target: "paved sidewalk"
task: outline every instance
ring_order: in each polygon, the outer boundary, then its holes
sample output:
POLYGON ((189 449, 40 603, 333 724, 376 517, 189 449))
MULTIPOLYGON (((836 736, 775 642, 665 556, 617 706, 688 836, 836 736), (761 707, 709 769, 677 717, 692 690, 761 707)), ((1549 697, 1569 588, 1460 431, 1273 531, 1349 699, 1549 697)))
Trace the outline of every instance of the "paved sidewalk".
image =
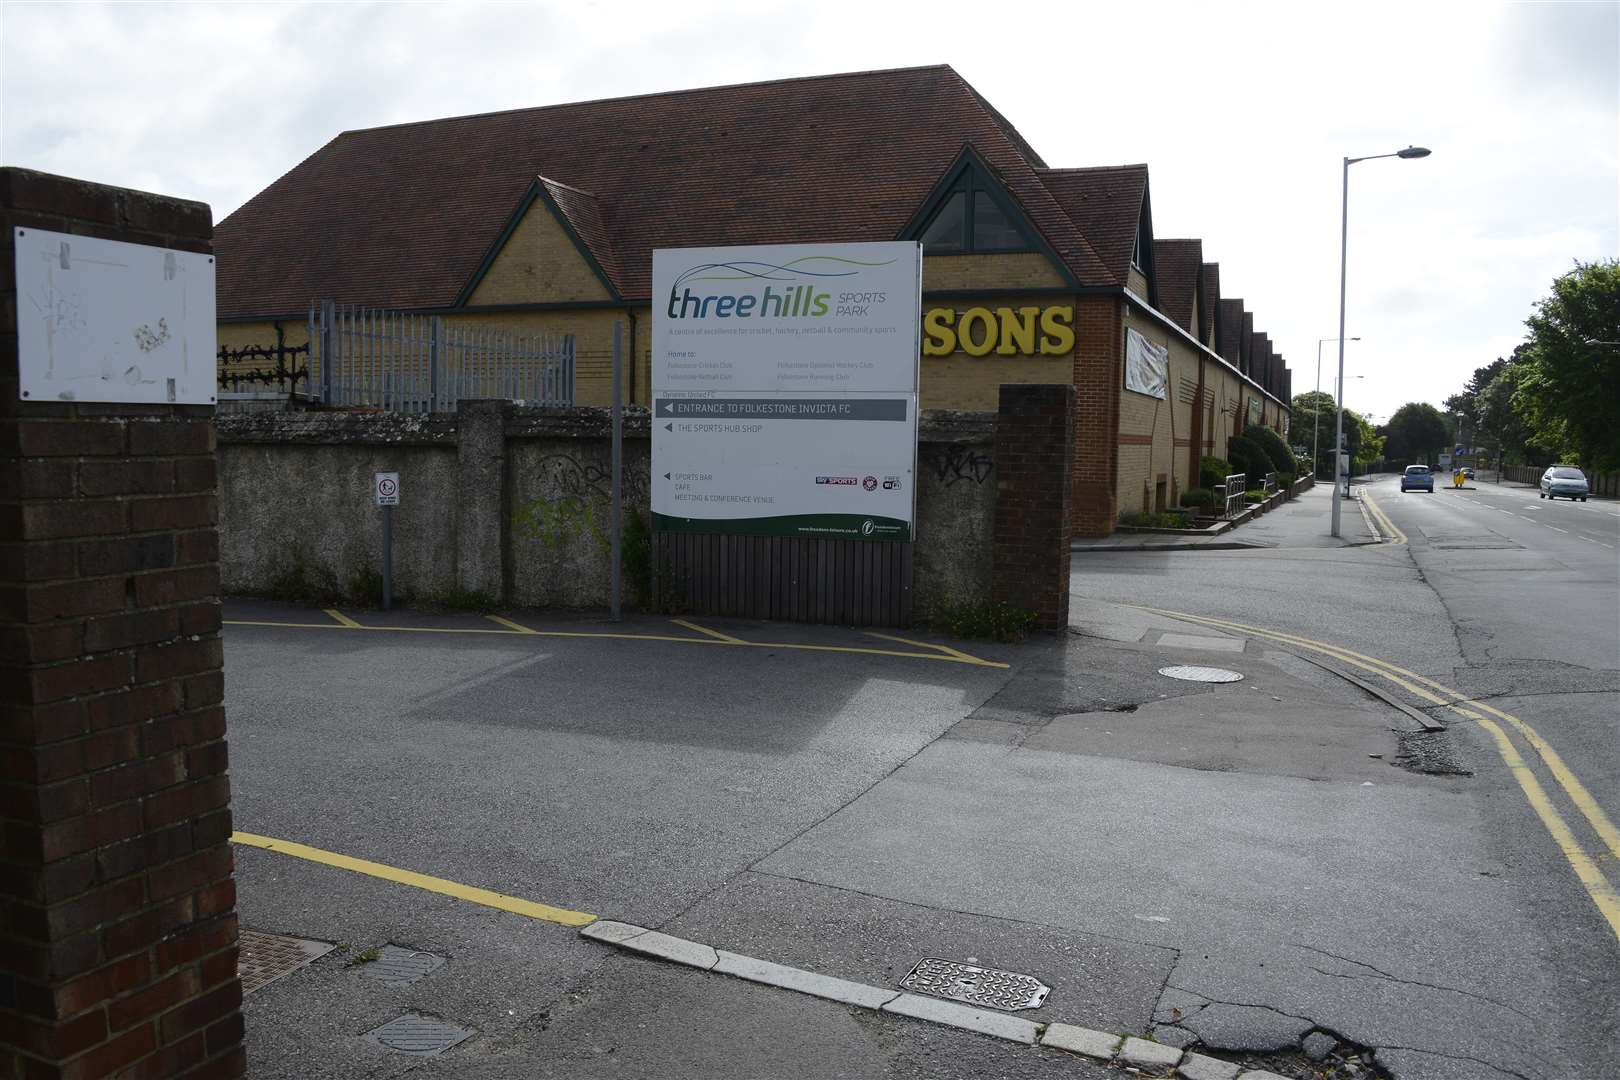
POLYGON ((1331 488, 1322 482, 1264 515, 1259 516, 1218 535, 1192 537, 1146 533, 1118 533, 1103 539, 1077 539, 1070 548, 1073 552, 1232 550, 1263 548, 1331 548, 1379 542, 1360 507, 1359 481, 1352 486, 1352 499, 1345 502, 1341 510, 1341 538, 1330 536, 1331 488))

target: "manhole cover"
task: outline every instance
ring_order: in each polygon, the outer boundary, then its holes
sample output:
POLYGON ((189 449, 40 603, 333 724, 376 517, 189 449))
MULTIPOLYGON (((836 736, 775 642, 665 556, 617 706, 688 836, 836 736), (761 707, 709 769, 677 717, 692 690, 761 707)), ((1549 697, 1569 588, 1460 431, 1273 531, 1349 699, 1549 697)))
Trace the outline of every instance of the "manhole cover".
POLYGON ((244 928, 239 931, 239 950, 238 969, 244 995, 249 994, 280 977, 309 963, 332 950, 335 946, 325 942, 275 935, 244 928))
POLYGON ((1240 673, 1225 669, 1209 667, 1181 665, 1161 668, 1159 674, 1178 680, 1210 683, 1226 683, 1240 681, 1245 677, 1240 673))
POLYGON ((475 1033, 473 1029, 461 1027, 438 1019, 417 1014, 406 1014, 365 1034, 367 1041, 398 1052, 419 1056, 434 1056, 462 1042, 475 1033))
POLYGON ((931 995, 1007 1011, 1016 1011, 1041 1007, 1051 988, 1031 976, 970 965, 938 958, 924 958, 900 981, 903 988, 931 995))
POLYGON ((357 966, 360 974, 391 986, 403 986, 422 978, 445 964, 445 959, 434 954, 409 950, 390 945, 382 948, 377 958, 357 966))

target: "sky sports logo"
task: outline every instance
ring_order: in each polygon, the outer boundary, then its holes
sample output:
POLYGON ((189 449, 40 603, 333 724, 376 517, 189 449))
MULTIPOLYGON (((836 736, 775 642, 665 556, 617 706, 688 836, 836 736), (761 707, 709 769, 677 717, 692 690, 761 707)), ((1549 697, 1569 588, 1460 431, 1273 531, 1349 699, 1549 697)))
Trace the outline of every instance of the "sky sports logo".
MULTIPOLYGON (((687 269, 671 284, 666 313, 670 319, 733 318, 820 318, 834 312, 832 292, 816 288, 824 281, 855 278, 865 268, 891 265, 895 260, 865 262, 836 256, 818 255, 797 258, 783 265, 759 261, 705 263, 687 269), (695 293, 691 285, 707 281, 758 282, 758 291, 735 293, 708 293, 699 285, 695 293)), ((845 292, 840 295, 836 315, 868 315, 872 304, 886 302, 886 295, 879 292, 845 292)))
POLYGON ((859 479, 855 477, 823 476, 817 476, 814 482, 818 485, 847 486, 855 486, 860 483, 859 479))

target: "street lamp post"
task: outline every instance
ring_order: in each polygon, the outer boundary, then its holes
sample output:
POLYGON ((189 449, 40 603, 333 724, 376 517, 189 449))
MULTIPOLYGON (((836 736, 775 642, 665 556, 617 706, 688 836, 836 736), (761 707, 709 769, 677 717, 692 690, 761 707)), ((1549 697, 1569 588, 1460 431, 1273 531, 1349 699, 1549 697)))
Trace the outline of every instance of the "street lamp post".
POLYGON ((1342 209, 1341 218, 1341 279, 1338 345, 1339 359, 1339 393, 1336 409, 1336 434, 1334 444, 1334 496, 1332 500, 1331 535, 1336 538, 1341 536, 1341 501, 1344 495, 1339 489, 1338 473, 1343 434, 1343 417, 1344 331, 1345 327, 1348 220, 1348 182, 1350 165, 1361 161, 1392 157, 1411 159, 1426 157, 1432 152, 1426 148, 1410 146, 1394 153, 1343 159, 1342 209))
MULTIPOLYGON (((1317 474, 1319 447, 1319 412, 1313 411, 1313 442, 1312 453, 1313 477, 1317 474)), ((1321 347, 1328 340, 1337 340, 1333 338, 1323 338, 1318 340, 1318 348, 1316 366, 1315 392, 1320 394, 1320 379, 1321 347)), ((1360 337, 1350 337, 1350 341, 1360 341, 1360 337)))

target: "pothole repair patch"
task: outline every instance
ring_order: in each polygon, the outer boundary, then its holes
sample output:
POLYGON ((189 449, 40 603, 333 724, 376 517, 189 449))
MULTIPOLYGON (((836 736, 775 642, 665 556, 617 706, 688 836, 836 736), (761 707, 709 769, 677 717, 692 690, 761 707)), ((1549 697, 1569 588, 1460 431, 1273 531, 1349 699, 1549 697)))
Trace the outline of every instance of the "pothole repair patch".
POLYGON ((444 965, 445 959, 434 954, 415 951, 390 945, 381 948, 376 959, 359 966, 359 974, 390 986, 404 986, 426 976, 444 965))
POLYGON ((334 949, 335 945, 322 941, 295 938, 243 928, 239 933, 238 970, 244 996, 250 994, 281 977, 308 964, 334 949))
POLYGON ((1016 1011, 1037 1008, 1043 1004, 1051 988, 1031 976, 931 957, 920 960, 901 981, 901 987, 916 992, 1006 1011, 1016 1011))
POLYGON ((1198 666, 1178 665, 1159 669, 1159 674, 1176 680, 1209 683, 1227 683, 1241 681, 1244 677, 1241 673, 1226 669, 1198 666))
POLYGON ((418 1056, 435 1056, 475 1035, 474 1029, 466 1028, 432 1017, 408 1013, 369 1032, 364 1036, 367 1041, 393 1051, 418 1056))

